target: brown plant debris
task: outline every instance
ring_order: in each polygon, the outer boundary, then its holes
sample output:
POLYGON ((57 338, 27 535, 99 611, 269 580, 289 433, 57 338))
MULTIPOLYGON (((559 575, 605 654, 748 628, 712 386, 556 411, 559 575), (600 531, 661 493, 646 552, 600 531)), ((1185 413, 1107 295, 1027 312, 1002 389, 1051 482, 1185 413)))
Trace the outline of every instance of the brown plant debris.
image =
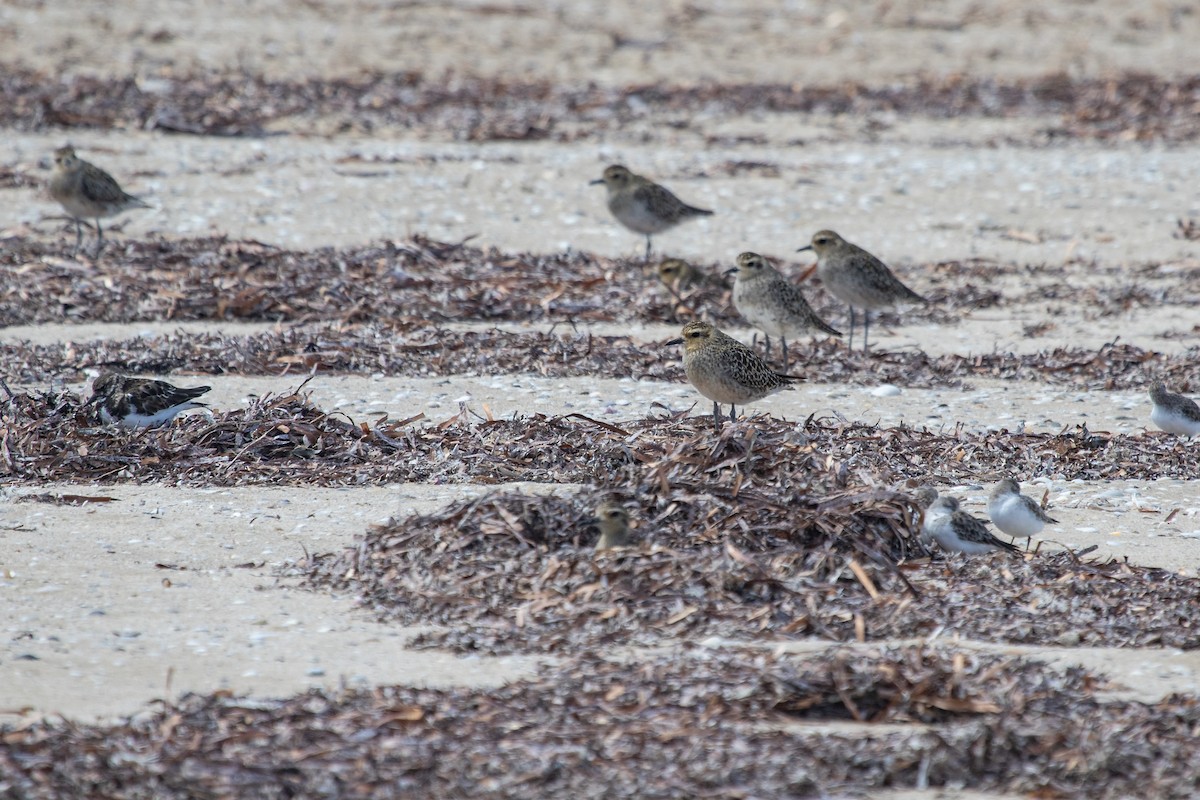
MULTIPOLYGON (((106 250, 104 260, 85 267, 69 258, 73 239, 66 235, 54 244, 23 237, 11 237, 0 252, 0 268, 13 276, 0 287, 0 325, 90 321, 120 322, 197 320, 387 322, 400 326, 434 322, 503 320, 569 322, 636 321, 681 323, 701 311, 715 322, 728 324, 740 319, 731 305, 729 288, 720 280, 705 281, 676 298, 636 261, 603 258, 585 253, 515 254, 423 239, 350 248, 290 251, 251 241, 230 241, 223 238, 127 240, 106 250)), ((950 309, 985 308, 998 302, 996 291, 961 284, 927 308, 907 310, 904 318, 953 322, 950 309)), ((833 314, 836 304, 822 293, 814 302, 819 312, 833 314)), ((893 324, 900 317, 884 313, 881 324, 893 324)), ((715 276, 719 264, 700 267, 715 276)))
MULTIPOLYGON (((493 330, 457 331, 437 326, 354 324, 299 326, 251 335, 179 333, 122 340, 109 339, 37 345, 16 342, 0 350, 0 373, 20 383, 85 380, 85 370, 114 369, 130 373, 164 375, 179 371, 210 374, 283 376, 314 373, 430 377, 466 375, 526 374, 547 377, 637 378, 679 383, 684 381, 679 352, 660 343, 640 343, 623 336, 603 336, 581 331, 539 332, 493 330)), ((929 356, 921 351, 847 352, 844 344, 832 339, 801 340, 791 346, 806 381, 816 383, 861 384, 890 383, 910 388, 961 387, 973 378, 1020 380, 1092 390, 1140 390, 1161 379, 1175 386, 1200 385, 1200 352, 1193 348, 1182 354, 1168 355, 1125 344, 1109 344, 1095 351, 1064 347, 1036 353, 929 356)))
POLYGON ((709 415, 686 417, 687 410, 613 424, 574 414, 555 418, 539 414, 502 420, 482 418, 465 406, 445 419, 421 423, 423 415, 404 420, 357 421, 316 409, 295 392, 257 398, 246 409, 189 415, 159 429, 127 431, 99 424, 77 393, 51 390, 17 393, 0 404, 0 475, 6 482, 53 481, 111 483, 131 480, 202 486, 262 484, 331 486, 417 482, 491 483, 525 481, 622 484, 637 480, 647 464, 701 464, 706 471, 741 470, 757 485, 804 482, 812 470, 862 471, 884 482, 980 480, 1002 475, 1094 480, 1117 479, 1192 478, 1200 469, 1200 452, 1168 434, 1115 435, 1079 427, 1056 434, 997 431, 939 433, 902 426, 883 429, 865 424, 811 418, 801 424, 761 415, 714 433, 709 415))
POLYGON ((646 107, 666 116, 703 109, 707 115, 776 112, 868 115, 885 112, 934 117, 967 116, 996 117, 1059 115, 1062 123, 1046 132, 1053 137, 1177 142, 1194 140, 1200 131, 1200 77, 1172 79, 1132 72, 1106 79, 1074 79, 1062 74, 1014 80, 959 75, 898 81, 880 88, 854 83, 816 87, 797 84, 728 84, 685 87, 657 84, 648 86, 564 88, 548 83, 454 76, 434 78, 415 73, 370 74, 346 79, 269 80, 259 76, 203 75, 157 79, 153 91, 144 90, 135 79, 77 75, 64 79, 30 70, 10 69, 0 77, 0 126, 25 131, 55 128, 127 128, 225 136, 261 135, 267 130, 298 129, 315 118, 331 119, 342 127, 368 131, 383 126, 469 141, 550 139, 564 142, 599 135, 644 117, 646 107))
POLYGON ((458 652, 577 651, 618 642, 652 646, 681 637, 717 636, 737 640, 816 636, 838 642, 946 635, 1015 643, 1199 647, 1200 630, 1190 609, 1200 600, 1200 580, 1114 562, 1084 561, 1068 552, 931 560, 915 535, 917 511, 908 495, 858 483, 842 466, 796 474, 769 484, 737 472, 717 473, 703 459, 647 464, 639 484, 618 488, 638 504, 637 547, 597 557, 590 493, 570 499, 505 494, 457 504, 435 515, 415 517, 373 528, 343 553, 314 556, 303 571, 312 584, 357 594, 362 605, 382 619, 403 624, 439 624, 446 629, 417 637, 414 647, 448 647, 458 652))
MULTIPOLYGON (((674 297, 641 262, 576 252, 544 254, 511 253, 422 238, 347 248, 289 251, 252 241, 233 241, 222 238, 126 240, 110 246, 101 261, 85 265, 70 259, 73 237, 66 235, 54 242, 20 236, 9 237, 0 251, 0 269, 11 278, 0 285, 0 325, 93 321, 106 322, 217 320, 288 322, 386 323, 399 328, 457 321, 660 322, 679 324, 700 314, 721 326, 745 324, 731 304, 729 288, 719 279, 722 264, 696 265, 712 277, 674 297)), ((1081 261, 1032 266, 972 260, 895 267, 903 279, 922 287, 931 304, 877 314, 878 324, 929 322, 953 325, 962 313, 994 307, 1054 303, 1083 308, 1090 317, 1107 317, 1135 309, 1200 303, 1200 269, 1182 270, 1151 263, 1138 268, 1081 261), (1027 287, 1022 294, 1005 297, 993 287, 998 276, 1018 275, 1027 287), (1086 289, 1080 290, 1080 277, 1087 275, 1086 289)), ((844 318, 846 308, 819 289, 820 280, 810 277, 805 289, 816 311, 826 319, 844 318)), ((801 275, 811 264, 784 265, 789 274, 801 275)))
POLYGON ((124 798, 322 797, 529 798, 825 797, 878 789, 952 786, 1046 797, 1190 797, 1195 787, 1194 736, 1200 724, 1200 705, 1194 696, 1171 696, 1155 704, 1104 701, 1097 694, 1105 679, 1077 668, 1058 671, 1036 661, 933 648, 909 647, 866 652, 836 651, 809 658, 742 651, 644 654, 629 662, 588 653, 545 667, 537 677, 493 689, 380 687, 368 691, 310 692, 276 701, 190 693, 156 711, 103 726, 50 719, 0 729, 0 793, 34 799, 73 796, 124 798), (788 722, 861 719, 858 730, 838 734, 788 722))

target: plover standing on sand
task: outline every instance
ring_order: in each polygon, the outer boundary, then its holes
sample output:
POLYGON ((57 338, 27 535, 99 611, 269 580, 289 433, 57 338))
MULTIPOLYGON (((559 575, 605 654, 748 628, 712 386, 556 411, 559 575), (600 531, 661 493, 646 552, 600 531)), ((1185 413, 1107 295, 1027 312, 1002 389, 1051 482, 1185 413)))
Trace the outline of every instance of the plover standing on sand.
POLYGON ((685 203, 664 187, 632 172, 623 166, 613 165, 606 168, 601 178, 591 181, 591 184, 604 184, 607 189, 607 206, 615 218, 628 229, 646 236, 646 260, 650 257, 652 235, 672 228, 684 221, 695 217, 712 215, 712 211, 691 206, 685 203))
POLYGON ((703 321, 692 321, 682 328, 682 337, 668 341, 667 345, 683 344, 685 348, 683 358, 685 372, 690 382, 705 397, 713 401, 714 424, 720 424, 720 404, 730 404, 730 422, 735 419, 736 406, 755 401, 779 391, 789 388, 799 378, 777 372, 750 348, 703 321))
POLYGON ((865 250, 847 241, 831 230, 821 230, 813 236, 811 244, 800 248, 796 251, 814 250, 818 258, 817 273, 827 291, 850 306, 850 334, 848 345, 852 349, 855 307, 862 307, 864 316, 864 353, 868 348, 870 310, 888 307, 903 302, 926 303, 925 299, 902 283, 881 260, 865 250))
POLYGON ((76 245, 73 254, 78 252, 82 244, 82 219, 95 219, 97 236, 96 256, 101 252, 104 242, 100 219, 115 215, 125 210, 135 208, 151 208, 148 204, 136 197, 125 192, 109 173, 78 157, 71 146, 64 146, 55 151, 54 157, 56 170, 49 184, 49 192, 52 198, 59 202, 75 222, 77 235, 76 245))

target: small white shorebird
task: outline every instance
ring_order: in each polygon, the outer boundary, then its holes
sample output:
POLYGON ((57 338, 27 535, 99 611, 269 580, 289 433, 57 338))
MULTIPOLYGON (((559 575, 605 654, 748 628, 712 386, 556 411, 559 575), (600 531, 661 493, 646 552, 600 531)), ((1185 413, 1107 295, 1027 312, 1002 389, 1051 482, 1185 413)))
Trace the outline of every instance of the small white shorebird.
POLYGON ((1018 483, 1009 477, 998 482, 990 494, 987 508, 989 517, 999 530, 1015 538, 1029 538, 1041 532, 1046 523, 1058 524, 1058 521, 1049 516, 1035 500, 1022 494, 1018 483))
POLYGON ((943 496, 934 501, 926 512, 924 526, 929 535, 944 550, 972 555, 987 553, 996 550, 1006 550, 1013 553, 1020 553, 1019 549, 1012 544, 996 538, 987 528, 985 523, 959 508, 958 502, 955 498, 943 496))
POLYGON ((1169 392, 1164 383, 1159 382, 1153 385, 1149 391, 1153 404, 1151 420, 1157 427, 1169 433, 1190 438, 1200 434, 1200 408, 1195 401, 1182 395, 1169 392))

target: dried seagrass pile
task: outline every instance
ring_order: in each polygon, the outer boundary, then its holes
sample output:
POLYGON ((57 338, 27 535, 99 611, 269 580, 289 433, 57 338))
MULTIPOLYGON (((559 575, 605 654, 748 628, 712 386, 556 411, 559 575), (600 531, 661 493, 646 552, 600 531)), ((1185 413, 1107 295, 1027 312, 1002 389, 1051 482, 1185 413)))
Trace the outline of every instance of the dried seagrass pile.
POLYGON ((640 483, 627 490, 642 522, 636 548, 595 554, 590 495, 570 498, 497 495, 372 529, 344 552, 313 557, 304 571, 312 584, 354 593, 378 617, 410 625, 435 623, 447 629, 418 637, 416 646, 450 647, 460 652, 576 651, 619 643, 647 645, 713 636, 744 640, 815 636, 836 642, 946 635, 1013 643, 1106 646, 1200 647, 1200 628, 1191 611, 1200 600, 1200 581, 1163 570, 1082 559, 1068 552, 933 561, 916 535, 916 509, 907 495, 865 485, 843 468, 742 472, 744 443, 730 437, 721 453, 682 451, 642 465, 640 483))
POLYGON ((578 414, 556 417, 540 415, 503 420, 481 418, 466 408, 440 422, 422 419, 358 421, 316 409, 301 394, 264 395, 243 409, 186 417, 163 429, 126 431, 102 425, 75 392, 51 390, 15 394, 0 403, 0 474, 11 480, 163 483, 202 486, 271 484, 337 486, 417 482, 496 483, 514 481, 635 485, 645 465, 671 459, 738 466, 758 485, 804 481, 813 470, 861 474, 868 483, 891 486, 907 479, 934 483, 995 479, 1003 476, 1105 479, 1189 478, 1200 470, 1200 452, 1175 437, 1157 433, 1122 435, 1090 432, 1084 427, 1058 433, 940 432, 811 418, 801 423, 761 415, 724 433, 714 433, 709 416, 687 416, 686 410, 614 425, 578 414))
POLYGON ((462 75, 430 76, 410 72, 369 74, 347 79, 274 80, 250 75, 163 76, 149 92, 136 79, 76 76, 66 81, 31 70, 11 69, 0 80, 0 94, 7 99, 0 111, 0 125, 23 130, 117 127, 216 136, 262 136, 266 130, 305 130, 314 117, 340 129, 370 131, 381 127, 398 128, 421 136, 476 141, 517 140, 576 141, 604 135, 645 117, 650 109, 661 115, 703 109, 708 116, 782 112, 867 115, 883 113, 934 117, 1059 116, 1059 123, 1044 131, 1046 142, 1066 138, 1184 142, 1200 136, 1200 81, 1192 75, 1179 80, 1132 72, 1105 80, 1072 78, 1061 73, 1014 80, 953 74, 945 77, 901 79, 882 88, 849 82, 831 86, 759 84, 720 84, 566 88, 549 83, 477 78, 462 75))
POLYGON ((280 700, 250 700, 219 694, 186 696, 158 711, 106 726, 47 720, 7 732, 0 756, 0 784, 21 797, 101 796, 110 798, 329 797, 342 796, 656 798, 723 796, 820 796, 833 787, 944 785, 1045 797, 1185 797, 1193 790, 1194 733, 1200 722, 1200 705, 1176 695, 1153 704, 1103 699, 1104 678, 1080 669, 1054 670, 1034 660, 956 652, 933 647, 908 647, 871 651, 838 651, 803 658, 742 650, 648 653, 629 660, 588 652, 548 666, 535 678, 487 690, 381 687, 368 691, 312 692, 280 700), (849 719, 892 724, 853 731, 828 727, 849 719))
MULTIPOLYGON (((668 290, 638 261, 605 258, 581 252, 543 254, 511 253, 422 238, 350 248, 291 251, 256 242, 213 238, 128 241, 110 245, 101 261, 84 267, 69 257, 71 242, 11 237, 0 252, 0 267, 11 266, 20 278, 0 288, 0 325, 94 321, 114 322, 212 320, 357 323, 382 321, 399 330, 455 321, 588 322, 680 322, 702 313, 717 325, 742 324, 718 275, 728 264, 696 265, 714 279, 679 291, 668 290)), ((893 265, 902 280, 919 279, 931 303, 904 309, 903 320, 953 324, 964 312, 1001 306, 1050 304, 1083 309, 1090 317, 1107 317, 1139 308, 1192 307, 1200 300, 1200 270, 1148 263, 1133 270, 1077 261, 1036 267, 968 260, 925 265, 893 265), (1021 290, 997 291, 997 279, 1020 276, 1021 290), (1081 291, 1079 278, 1086 276, 1089 284, 1081 291)), ((814 307, 826 320, 845 313, 826 293, 808 290, 814 307)), ((878 314, 877 323, 890 326, 900 319, 894 311, 878 314)))
MULTIPOLYGON (((41 345, 13 344, 0 351, 0 373, 24 383, 84 379, 85 370, 116 369, 130 373, 166 375, 178 371, 218 374, 285 376, 309 373, 436 377, 458 375, 530 374, 551 377, 631 377, 676 382, 685 380, 677 352, 661 345, 642 344, 623 336, 603 336, 577 331, 452 330, 439 326, 351 324, 300 326, 250 335, 179 333, 149 338, 41 345)), ((1064 347, 1036 353, 930 356, 922 351, 850 352, 838 341, 827 339, 794 342, 790 348, 806 381, 851 384, 891 383, 911 388, 960 387, 974 378, 1020 380, 1091 390, 1141 389, 1160 379, 1174 386, 1200 386, 1200 353, 1194 348, 1180 355, 1168 355, 1124 344, 1109 344, 1095 351, 1064 347)))

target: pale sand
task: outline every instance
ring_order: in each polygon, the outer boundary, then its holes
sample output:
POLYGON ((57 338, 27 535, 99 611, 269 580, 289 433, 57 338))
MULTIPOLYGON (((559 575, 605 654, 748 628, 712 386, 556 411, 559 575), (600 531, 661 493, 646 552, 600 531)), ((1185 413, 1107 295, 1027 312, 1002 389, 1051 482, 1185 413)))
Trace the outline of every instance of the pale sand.
POLYGON ((849 4, 829 0, 764 6, 748 0, 721 3, 533 2, 376 3, 365 0, 324 0, 319 3, 217 1, 199 6, 161 0, 123 0, 118 9, 97 0, 72 4, 7 4, 0 12, 0 33, 25 44, 8 52, 3 61, 85 73, 115 70, 151 78, 160 70, 190 72, 213 69, 281 76, 351 74, 372 69, 555 80, 565 83, 635 84, 660 82, 834 82, 851 78, 879 84, 916 72, 1038 76, 1050 72, 1100 76, 1130 69, 1168 74, 1192 73, 1200 20, 1179 3, 1146 4, 1133 8, 1121 0, 1051 4, 1030 0, 982 4, 967 0, 930 3, 919 0, 849 4))
MULTIPOLYGON (((662 182, 684 199, 716 213, 654 237, 655 253, 726 263, 744 249, 803 262, 809 259, 795 253, 818 229, 831 228, 890 263, 934 262, 947 259, 986 258, 1003 263, 1058 264, 1068 258, 1137 265, 1151 260, 1194 269, 1200 261, 1200 242, 1173 238, 1177 218, 1200 215, 1200 201, 1192 188, 1198 146, 1114 148, 1081 141, 1051 148, 983 147, 974 142, 927 143, 952 133, 955 122, 924 121, 924 141, 849 142, 832 126, 833 141, 704 149, 702 137, 644 145, 617 139, 586 146, 557 144, 416 142, 383 132, 369 139, 220 139, 131 132, 74 131, 70 138, 81 154, 94 160, 157 208, 128 212, 107 225, 118 236, 204 236, 221 233, 289 248, 361 244, 420 233, 436 239, 494 245, 505 250, 543 252, 570 248, 640 258, 645 240, 617 224, 606 209, 603 188, 589 185, 607 163, 620 161, 662 182), (780 166, 781 178, 719 173, 729 160, 765 161, 780 166), (338 160, 354 155, 394 162, 343 167, 338 160)), ((33 189, 0 191, 0 220, 34 225, 48 237, 68 237, 64 222, 37 222, 63 213, 51 199, 33 189)), ((61 137, 11 134, 9 144, 17 166, 35 175, 61 137)))
POLYGON ((407 650, 403 644, 416 630, 378 624, 356 610, 352 599, 296 589, 296 581, 273 578, 273 571, 310 553, 338 552, 359 532, 390 517, 437 510, 449 502, 495 490, 569 491, 573 488, 520 483, 493 487, 409 485, 345 490, 272 488, 186 489, 168 487, 51 485, 19 490, 15 496, 45 493, 116 497, 116 501, 75 506, 6 502, 0 506, 0 632, 0 663, 5 664, 6 680, 0 682, 0 718, 29 711, 83 719, 110 718, 136 711, 150 701, 186 691, 208 692, 222 689, 273 697, 288 696, 311 688, 364 687, 390 683, 433 685, 495 685, 529 675, 538 659, 527 657, 468 659, 437 652, 407 650))

